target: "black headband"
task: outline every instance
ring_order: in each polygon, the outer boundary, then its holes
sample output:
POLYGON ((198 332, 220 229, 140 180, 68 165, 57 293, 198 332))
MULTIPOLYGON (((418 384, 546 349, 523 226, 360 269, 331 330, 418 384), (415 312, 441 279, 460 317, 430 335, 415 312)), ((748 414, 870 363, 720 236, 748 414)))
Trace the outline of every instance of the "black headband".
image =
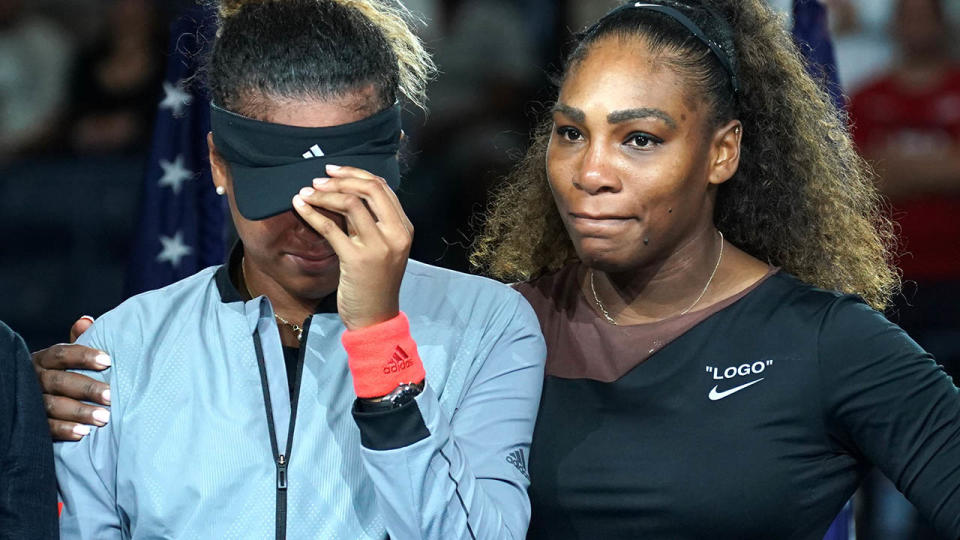
MULTIPOLYGON (((611 11, 600 20, 606 19, 616 13, 629 9, 644 9, 664 14, 682 25, 709 48, 720 62, 722 66, 728 73, 735 94, 739 95, 740 89, 733 51, 726 51, 723 45, 708 37, 704 31, 694 22, 674 6, 637 1, 626 4, 611 11)), ((723 22, 719 15, 707 10, 713 16, 723 22)), ((693 9, 692 7, 677 3, 676 5, 693 9)))
POLYGON ((211 127, 216 150, 230 165, 237 208, 245 218, 253 220, 264 219, 291 209, 292 197, 303 187, 310 185, 313 178, 326 176, 325 165, 331 164, 361 168, 385 179, 392 189, 398 189, 400 178, 397 156, 401 135, 401 109, 397 104, 360 121, 336 126, 313 128, 297 127, 260 121, 237 114, 211 104, 211 127))

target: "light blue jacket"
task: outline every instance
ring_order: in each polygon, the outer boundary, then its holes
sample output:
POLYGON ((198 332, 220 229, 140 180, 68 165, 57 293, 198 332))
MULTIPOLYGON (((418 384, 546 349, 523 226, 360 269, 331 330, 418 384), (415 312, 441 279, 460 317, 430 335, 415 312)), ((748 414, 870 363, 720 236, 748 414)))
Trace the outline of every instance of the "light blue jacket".
POLYGON ((279 488, 279 468, 272 449, 259 364, 264 365, 278 444, 282 453, 291 419, 290 397, 280 339, 269 299, 262 297, 245 302, 228 278, 227 267, 210 268, 166 288, 138 295, 101 317, 79 342, 109 352, 114 365, 103 373, 87 373, 111 384, 112 420, 77 443, 57 443, 55 451, 59 486, 64 508, 61 520, 62 538, 276 538, 281 490, 286 501, 286 536, 290 538, 357 539, 393 539, 524 538, 530 515, 526 461, 540 395, 545 349, 535 314, 519 293, 493 281, 409 261, 399 297, 427 372, 427 388, 411 404, 388 412, 352 416, 355 395, 340 338, 344 328, 336 313, 315 313, 305 336, 302 373, 285 489, 279 488), (260 361, 255 350, 254 332, 263 346, 260 361))

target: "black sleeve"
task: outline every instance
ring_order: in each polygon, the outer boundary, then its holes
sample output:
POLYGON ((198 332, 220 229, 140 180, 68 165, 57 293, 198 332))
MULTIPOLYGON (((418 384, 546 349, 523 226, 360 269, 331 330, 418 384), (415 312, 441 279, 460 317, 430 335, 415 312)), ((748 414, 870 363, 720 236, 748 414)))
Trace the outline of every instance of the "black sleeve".
POLYGON ((934 359, 906 335, 904 331, 858 300, 849 296, 836 299, 827 311, 820 330, 819 353, 826 424, 834 442, 844 449, 876 465, 940 532, 949 538, 960 538, 960 391, 934 359))
POLYGON ((0 321, 0 539, 58 539, 57 500, 52 445, 38 385, 25 344, 22 339, 0 321))
POLYGON ((401 448, 411 445, 430 436, 417 403, 413 400, 393 409, 378 411, 365 411, 361 400, 357 399, 353 408, 353 416, 359 428, 361 437, 361 444, 366 448, 380 451, 401 448))

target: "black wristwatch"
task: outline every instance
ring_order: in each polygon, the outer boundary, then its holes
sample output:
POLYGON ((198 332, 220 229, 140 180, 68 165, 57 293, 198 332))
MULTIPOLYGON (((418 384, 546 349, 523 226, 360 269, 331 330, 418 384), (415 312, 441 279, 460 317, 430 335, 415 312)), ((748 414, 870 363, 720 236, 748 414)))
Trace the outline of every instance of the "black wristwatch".
POLYGON ((405 383, 398 386, 392 391, 381 398, 369 399, 358 398, 356 402, 357 411, 366 413, 387 411, 398 408, 412 401, 422 392, 424 383, 405 383))

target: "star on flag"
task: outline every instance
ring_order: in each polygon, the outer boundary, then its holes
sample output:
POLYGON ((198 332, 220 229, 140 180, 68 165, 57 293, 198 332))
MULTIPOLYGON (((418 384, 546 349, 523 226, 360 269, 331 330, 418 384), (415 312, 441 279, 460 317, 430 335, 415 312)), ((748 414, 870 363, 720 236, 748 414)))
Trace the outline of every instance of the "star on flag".
POLYGON ((172 238, 162 235, 159 238, 162 245, 162 250, 155 260, 159 263, 164 262, 169 262, 175 268, 179 266, 183 257, 189 255, 193 252, 192 248, 184 244, 182 236, 182 231, 178 231, 172 238))
POLYGON ((175 119, 183 116, 185 108, 191 103, 193 98, 191 94, 185 91, 182 79, 175 86, 167 81, 163 81, 163 88, 165 95, 159 106, 162 109, 170 109, 175 119))
POLYGON ((173 162, 163 159, 159 159, 159 164, 164 173, 159 182, 159 186, 170 186, 175 194, 179 194, 180 189, 184 181, 192 179, 195 175, 193 172, 185 168, 183 155, 181 153, 173 162))

